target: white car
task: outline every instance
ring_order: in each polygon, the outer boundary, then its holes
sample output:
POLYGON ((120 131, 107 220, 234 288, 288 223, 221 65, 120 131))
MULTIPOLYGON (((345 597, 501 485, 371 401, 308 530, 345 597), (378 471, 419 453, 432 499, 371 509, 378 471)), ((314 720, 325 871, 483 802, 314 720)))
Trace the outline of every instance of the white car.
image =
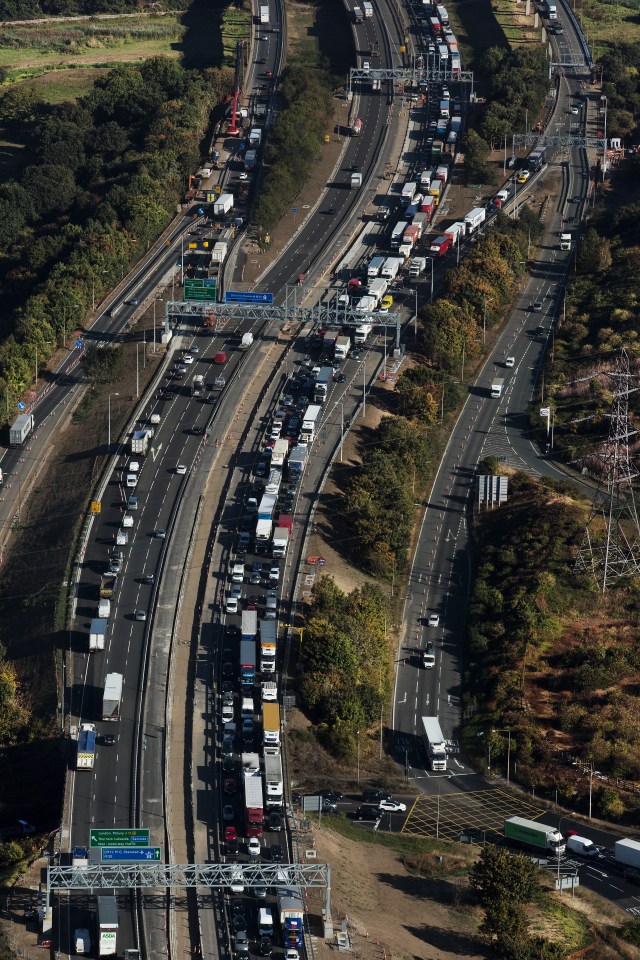
POLYGON ((439 615, 433 612, 428 619, 428 627, 438 627, 440 619, 439 615))
POLYGON ((513 368, 515 365, 515 357, 511 356, 506 358, 505 363, 505 367, 509 368, 513 368))
POLYGON ((571 107, 571 114, 576 115, 580 114, 579 113, 579 108, 575 105, 571 107))
POLYGON ((183 359, 183 363, 187 365, 193 364, 194 360, 193 356, 190 354, 184 354, 183 359))
POLYGON ((129 472, 134 473, 139 472, 140 466, 139 462, 135 461, 130 461, 128 468, 129 472))
POLYGON ((238 614, 238 598, 229 596, 226 601, 226 614, 238 614))
POLYGON ((187 471, 186 465, 182 464, 178 464, 175 469, 176 474, 181 475, 185 475, 187 471))
POLYGON ((239 174, 239 180, 242 181, 247 181, 249 178, 249 174, 246 172, 244 172, 239 174))
POLYGON ((258 838, 253 837, 249 839, 247 846, 248 852, 250 856, 255 857, 261 857, 261 846, 260 842, 258 838))
POLYGON ((381 800, 379 804, 379 809, 388 812, 406 812, 406 804, 397 801, 391 800, 381 800))
POLYGON ((291 948, 287 948, 284 955, 284 960, 300 960, 300 956, 298 950, 291 948))

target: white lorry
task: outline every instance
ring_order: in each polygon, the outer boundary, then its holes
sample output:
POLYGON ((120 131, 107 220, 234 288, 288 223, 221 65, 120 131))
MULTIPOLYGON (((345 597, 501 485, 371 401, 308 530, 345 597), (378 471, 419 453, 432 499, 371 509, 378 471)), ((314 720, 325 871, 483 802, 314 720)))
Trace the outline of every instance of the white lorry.
MULTIPOLYGON (((91 620, 89 635, 89 652, 93 652, 104 651, 108 624, 106 618, 95 618, 91 620)), ((110 606, 110 601, 105 600, 99 602, 101 606, 105 603, 110 606)))
POLYGON ((492 398, 501 398, 504 388, 504 378, 494 378, 491 384, 490 394, 492 398))
POLYGON ((336 339, 334 349, 334 355, 336 359, 346 359, 350 349, 351 344, 349 336, 341 336, 336 339))
POLYGON ((476 231, 486 219, 486 208, 473 208, 464 218, 464 222, 466 225, 466 231, 468 235, 476 231))
POLYGON ((102 716, 102 721, 116 721, 120 719, 120 710, 122 698, 123 686, 123 675, 116 673, 110 673, 106 675, 103 695, 102 716))
POLYGON ((372 328, 372 324, 362 324, 356 328, 354 332, 354 344, 359 345, 364 344, 367 340, 371 332, 372 328))
POLYGON ((426 749, 431 769, 434 771, 445 771, 447 768, 447 763, 446 744, 440 726, 438 718, 434 716, 422 716, 422 736, 424 745, 426 749))
POLYGON ((268 5, 261 4, 259 9, 260 13, 259 17, 261 25, 269 25, 269 9, 268 5))

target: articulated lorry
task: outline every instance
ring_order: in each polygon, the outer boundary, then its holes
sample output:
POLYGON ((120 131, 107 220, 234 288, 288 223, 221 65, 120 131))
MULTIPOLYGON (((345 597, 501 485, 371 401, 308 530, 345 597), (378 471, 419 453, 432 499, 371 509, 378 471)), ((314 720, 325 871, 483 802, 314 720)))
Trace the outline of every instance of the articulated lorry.
POLYGON ((97 905, 98 943, 98 954, 101 957, 117 955, 118 914, 117 903, 115 896, 97 896, 97 905))
POLYGON ((557 856, 564 854, 566 847, 565 839, 558 830, 545 824, 515 816, 504 820, 504 832, 505 838, 527 846, 544 850, 552 853, 557 856))
POLYGON ((423 742, 426 749, 431 769, 434 771, 445 771, 447 767, 446 743, 441 730, 438 718, 434 716, 422 716, 423 742))
POLYGON ((260 621, 260 669, 263 674, 271 674, 275 673, 276 667, 277 640, 277 624, 275 620, 263 620, 260 621))

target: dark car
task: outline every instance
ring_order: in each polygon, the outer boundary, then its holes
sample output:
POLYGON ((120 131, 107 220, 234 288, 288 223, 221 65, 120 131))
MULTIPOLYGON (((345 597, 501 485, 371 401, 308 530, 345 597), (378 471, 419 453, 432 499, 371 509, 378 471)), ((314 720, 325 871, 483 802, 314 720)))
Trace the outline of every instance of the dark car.
POLYGON ((364 805, 357 808, 354 818, 359 821, 374 822, 380 819, 381 815, 380 811, 376 808, 364 805))
POLYGON ((275 832, 278 832, 282 830, 282 817, 280 813, 275 811, 270 814, 268 822, 268 829, 275 832))
POLYGON ((279 844, 273 844, 270 849, 271 861, 275 863, 280 863, 284 862, 284 852, 282 846, 279 844))
POLYGON ((232 924, 233 928, 236 933, 243 932, 247 930, 247 917, 243 914, 235 914, 232 919, 232 924))
POLYGON ((329 207, 326 211, 326 214, 331 216, 336 214, 336 209, 333 207, 329 207))
POLYGON ((227 860, 234 861, 238 859, 239 846, 238 841, 236 838, 226 841, 226 856, 227 860))
POLYGON ((259 941, 257 951, 260 956, 266 957, 271 956, 273 949, 272 940, 267 936, 262 936, 259 941))
POLYGON ((318 795, 324 799, 329 800, 335 802, 339 801, 343 799, 343 795, 341 792, 330 789, 319 790, 318 795))
POLYGON ((222 769, 224 773, 233 773, 235 768, 234 760, 233 757, 225 756, 222 761, 222 769))
POLYGON ((246 916, 246 909, 244 901, 237 898, 232 901, 231 905, 232 915, 239 915, 246 916))
POLYGON ((241 632, 240 627, 234 624, 229 624, 226 628, 226 632, 228 636, 232 638, 240 636, 241 632))
POLYGON ((363 790, 363 800, 368 801, 378 801, 391 799, 391 794, 384 790, 379 788, 370 787, 363 790))
POLYGON ((112 734, 106 734, 101 737, 101 743, 104 745, 115 745, 116 741, 116 737, 112 734))
POLYGON ((192 434, 192 435, 199 436, 203 436, 205 432, 205 427, 203 426, 194 425, 191 430, 192 434))
POLYGON ((230 795, 235 793, 237 788, 236 780, 232 777, 229 777, 224 780, 223 788, 225 793, 230 795))
POLYGON ((346 375, 342 374, 337 374, 334 378, 335 382, 342 383, 346 382, 346 375))

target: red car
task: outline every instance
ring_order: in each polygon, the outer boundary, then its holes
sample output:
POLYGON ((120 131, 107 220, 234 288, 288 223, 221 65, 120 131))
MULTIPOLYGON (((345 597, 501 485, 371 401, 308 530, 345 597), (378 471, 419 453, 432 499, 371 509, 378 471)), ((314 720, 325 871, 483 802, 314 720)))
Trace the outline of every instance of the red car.
POLYGON ((237 840, 237 832, 235 827, 231 826, 225 826, 224 838, 225 842, 232 840, 237 840))
POLYGON ((231 777, 225 779, 223 787, 225 794, 234 794, 236 791, 236 783, 235 778, 231 777))
POLYGON ((269 79, 273 77, 273 72, 270 70, 266 70, 264 73, 265 78, 269 78, 269 79))

